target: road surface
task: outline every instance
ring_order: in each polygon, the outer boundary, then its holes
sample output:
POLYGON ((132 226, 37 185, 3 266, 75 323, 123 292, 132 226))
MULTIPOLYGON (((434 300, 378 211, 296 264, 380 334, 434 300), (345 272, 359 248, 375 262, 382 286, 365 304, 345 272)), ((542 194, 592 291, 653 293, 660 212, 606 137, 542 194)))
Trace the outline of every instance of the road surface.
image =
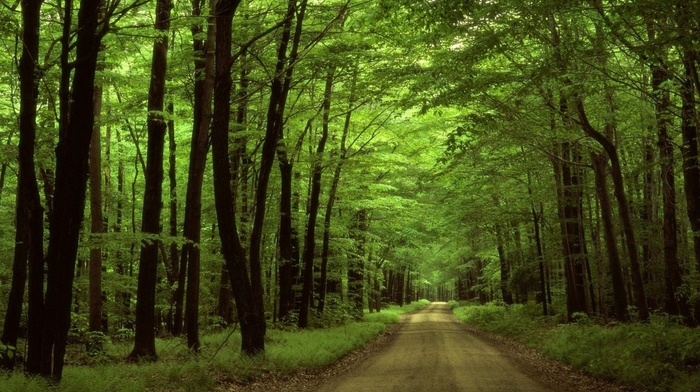
POLYGON ((397 337, 384 349, 346 373, 328 381, 320 386, 319 392, 399 391, 404 392, 451 392, 455 391, 478 392, 555 392, 539 382, 524 374, 497 350, 463 328, 453 315, 446 303, 433 303, 422 310, 409 316, 409 320, 397 333, 397 337))

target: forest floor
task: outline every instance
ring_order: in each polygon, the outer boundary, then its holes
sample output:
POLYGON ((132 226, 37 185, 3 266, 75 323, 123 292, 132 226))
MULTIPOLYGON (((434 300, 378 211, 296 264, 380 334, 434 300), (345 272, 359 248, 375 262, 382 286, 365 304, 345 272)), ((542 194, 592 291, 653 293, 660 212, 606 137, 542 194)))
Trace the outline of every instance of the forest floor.
POLYGON ((387 390, 418 391, 429 390, 434 392, 460 390, 486 391, 621 392, 633 392, 638 391, 595 378, 555 361, 544 358, 534 350, 515 341, 497 335, 485 333, 456 319, 447 305, 443 303, 435 303, 420 311, 403 316, 401 322, 390 327, 376 339, 347 355, 337 362, 324 368, 283 375, 269 374, 247 385, 220 385, 219 391, 338 391, 387 390))

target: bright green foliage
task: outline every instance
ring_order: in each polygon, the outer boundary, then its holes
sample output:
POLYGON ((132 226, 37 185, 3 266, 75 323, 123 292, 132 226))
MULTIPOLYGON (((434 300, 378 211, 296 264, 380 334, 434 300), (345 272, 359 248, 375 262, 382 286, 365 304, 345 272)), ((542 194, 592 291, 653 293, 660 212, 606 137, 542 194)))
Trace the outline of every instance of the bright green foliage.
POLYGON ((454 308, 455 315, 461 320, 477 326, 481 330, 513 338, 541 352, 546 356, 569 364, 588 373, 631 386, 655 392, 686 391, 696 390, 700 376, 697 371, 697 365, 700 360, 700 330, 690 330, 662 317, 653 317, 649 324, 611 324, 607 326, 594 323, 584 315, 576 323, 562 324, 566 319, 559 316, 541 317, 535 304, 505 307, 492 304, 481 306, 463 306, 454 308))

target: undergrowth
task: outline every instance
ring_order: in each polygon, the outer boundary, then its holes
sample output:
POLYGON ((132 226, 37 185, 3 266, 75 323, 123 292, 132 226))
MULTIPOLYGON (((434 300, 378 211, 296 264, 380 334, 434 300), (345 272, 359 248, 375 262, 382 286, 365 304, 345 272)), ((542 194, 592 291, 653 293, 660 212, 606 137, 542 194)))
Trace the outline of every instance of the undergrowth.
POLYGON ((7 375, 0 374, 0 392, 43 392, 49 390, 57 392, 90 392, 95 391, 116 392, 165 391, 184 391, 189 392, 210 391, 222 383, 244 383, 268 373, 289 373, 301 370, 322 367, 334 362, 349 352, 362 346, 384 331, 388 325, 399 321, 400 315, 426 306, 428 301, 422 300, 403 307, 390 306, 379 313, 365 314, 364 320, 326 328, 304 330, 286 329, 269 329, 266 338, 266 350, 263 356, 251 358, 240 354, 240 335, 236 330, 230 329, 201 337, 201 352, 197 356, 187 349, 184 339, 157 339, 158 362, 131 364, 123 361, 132 347, 130 342, 105 344, 103 355, 69 359, 60 385, 53 387, 40 378, 29 378, 18 372, 7 375))
POLYGON ((458 306, 454 304, 454 314, 461 320, 477 326, 481 330, 513 338, 539 351, 547 357, 564 362, 593 375, 652 392, 697 392, 700 384, 700 330, 683 327, 666 317, 654 316, 648 324, 637 323, 604 325, 594 322, 582 314, 575 323, 565 323, 561 315, 545 317, 541 316, 541 309, 534 304, 503 306, 492 304, 481 306, 458 306))

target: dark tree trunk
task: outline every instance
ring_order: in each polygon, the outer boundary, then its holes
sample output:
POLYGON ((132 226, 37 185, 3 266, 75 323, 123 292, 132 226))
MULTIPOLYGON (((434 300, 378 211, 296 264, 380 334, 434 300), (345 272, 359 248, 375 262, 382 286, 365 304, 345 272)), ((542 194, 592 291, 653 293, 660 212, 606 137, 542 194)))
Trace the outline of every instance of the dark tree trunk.
MULTIPOLYGON (((263 289, 261 279, 261 265, 260 252, 269 178, 271 170, 284 124, 284 114, 297 57, 306 6, 306 0, 302 0, 298 10, 296 0, 289 0, 284 28, 278 49, 275 73, 272 82, 267 118, 265 139, 263 143, 256 194, 256 205, 253 224, 250 239, 250 257, 251 275, 255 299, 260 302, 258 307, 262 308, 263 289), (292 21, 297 16, 293 40, 291 36, 292 21), (291 39, 289 59, 286 54, 291 39)), ((288 294, 289 286, 285 286, 286 294, 288 294)), ((284 180, 290 180, 289 176, 284 180)), ((284 243, 285 248, 289 245, 284 243)))
MULTIPOLYGON (((687 213, 693 234, 694 254, 698 270, 700 270, 700 165, 698 146, 697 114, 693 80, 694 66, 692 53, 686 50, 683 56, 685 73, 681 87, 682 111, 681 115, 682 119, 681 128, 683 142, 682 147, 684 187, 687 207, 687 213)), ((700 319, 700 300, 697 300, 695 306, 695 318, 700 319)))
POLYGON ((663 84, 670 79, 666 70, 660 67, 654 67, 652 71, 652 87, 657 96, 656 111, 660 163, 661 167, 661 179, 663 194, 663 210, 664 214, 663 227, 665 272, 664 273, 665 293, 664 310, 671 315, 682 315, 688 324, 691 319, 690 310, 687 302, 688 298, 677 291, 682 284, 681 271, 678 262, 677 245, 676 194, 675 186, 674 153, 674 145, 668 133, 669 119, 671 115, 670 110, 670 95, 668 90, 663 91, 663 84), (680 298, 676 297, 680 294, 680 298))
MULTIPOLYGON (((330 233, 332 214, 343 165, 347 156, 347 152, 346 143, 351 121, 352 110, 348 110, 345 119, 340 145, 340 153, 329 192, 324 218, 323 235, 321 257, 321 275, 319 291, 318 313, 322 314, 324 310, 326 299, 326 295, 329 290, 328 269, 328 264, 330 241, 330 233)), ((358 71, 358 67, 356 65, 353 70, 353 77, 350 88, 349 109, 354 106, 356 99, 356 87, 358 71)))
POLYGON ((313 289, 314 278, 313 274, 315 249, 315 235, 316 223, 320 201, 322 170, 323 172, 323 155, 328 135, 330 116, 331 99, 334 75, 334 69, 331 68, 328 72, 326 80, 323 105, 322 104, 323 118, 322 133, 318 143, 316 154, 313 158, 312 185, 309 203, 308 218, 303 256, 304 268, 303 276, 302 301, 299 314, 299 327, 304 328, 308 327, 309 305, 313 289))
POLYGON ((280 198, 280 221, 279 236, 280 260, 278 282, 279 280, 279 307, 278 312, 279 320, 283 322, 287 321, 289 314, 294 307, 294 296, 292 270, 293 260, 293 252, 292 233, 293 229, 292 204, 292 164, 287 153, 287 148, 284 142, 283 130, 280 130, 280 138, 277 150, 280 172, 281 183, 280 198))
POLYGON ((613 220, 612 211, 608 193, 606 177, 607 163, 607 157, 604 153, 597 155, 592 153, 592 161, 593 159, 597 195, 600 202, 600 208, 603 225, 604 236, 607 252, 613 291, 613 298, 615 313, 615 318, 620 321, 629 321, 630 318, 628 310, 627 297, 617 245, 616 234, 614 227, 613 220))
MULTIPOLYGON (((29 285, 28 332, 29 350, 26 370, 33 374, 39 373, 43 304, 43 276, 44 271, 43 248, 43 214, 35 172, 34 155, 36 135, 36 117, 38 82, 36 78, 36 59, 38 58, 40 9, 42 0, 24 0, 22 4, 22 53, 19 66, 20 87, 19 142, 18 154, 19 176, 17 188, 15 249, 12 271, 12 280, 0 343, 17 348, 27 272, 27 264, 29 260, 29 285)), ((16 355, 0 362, 0 369, 13 370, 16 355)))
MULTIPOLYGON (((215 19, 210 13, 208 28, 206 34, 206 41, 199 38, 203 30, 202 25, 198 23, 194 24, 192 28, 194 50, 197 55, 195 59, 194 112, 193 130, 190 149, 188 177, 185 206, 185 216, 183 234, 188 242, 183 246, 181 261, 181 275, 187 275, 187 296, 185 314, 188 344, 188 348, 198 351, 200 346, 199 339, 199 306, 200 260, 202 192, 203 180, 209 146, 209 130, 214 83, 215 62, 214 55, 216 34, 215 19)), ((202 15, 202 8, 206 8, 203 0, 194 0, 192 15, 198 17, 202 15)), ((211 6, 213 14, 214 4, 211 0, 211 6)))
MULTIPOLYGON (((279 241, 280 247, 279 284, 279 319, 284 322, 288 318, 289 314, 294 307, 294 294, 292 280, 293 249, 292 238, 292 165, 286 153, 286 147, 278 148, 278 153, 281 181, 280 204, 280 222, 279 241)), ((281 137, 279 145, 283 145, 283 141, 281 137)))
MULTIPOLYGON (((157 235, 161 233, 160 223, 162 204, 162 195, 164 147, 167 124, 163 116, 167 65, 168 39, 166 34, 169 29, 172 4, 170 0, 157 0, 155 28, 161 33, 154 41, 148 101, 148 140, 144 198, 141 231, 147 234, 157 235)), ((157 277, 158 253, 158 242, 152 240, 141 244, 137 292, 135 340, 134 348, 129 355, 130 359, 135 359, 156 360, 155 337, 156 322, 155 317, 155 300, 157 277)))
POLYGON ((586 134, 598 142, 604 149, 607 154, 611 164, 614 192, 618 203, 620 216, 630 261, 630 266, 635 293, 636 303, 641 321, 647 321, 649 317, 649 313, 640 265, 638 248, 636 243, 634 230, 632 225, 630 208, 625 191, 623 178, 617 148, 606 136, 594 129, 588 120, 582 98, 577 96, 576 101, 576 107, 581 124, 586 134))
POLYGON ((217 308, 217 314, 220 318, 224 326, 228 326, 234 321, 233 306, 233 298, 232 289, 230 285, 229 273, 225 265, 222 265, 220 276, 220 285, 218 293, 217 308))
MULTIPOLYGON (((348 262, 348 298, 352 303, 354 308, 352 313, 355 319, 361 319, 363 315, 364 303, 364 277, 365 273, 364 254, 365 231, 367 230, 367 209, 360 209, 356 214, 351 236, 354 240, 357 248, 355 254, 350 256, 348 262)), ((404 302, 402 297, 401 302, 404 302)))
MULTIPOLYGON (((90 174, 89 184, 90 188, 90 198, 91 232, 98 235, 105 232, 103 223, 102 206, 102 171, 101 154, 100 113, 102 106, 102 87, 97 83, 94 93, 94 110, 95 122, 91 140, 89 156, 90 174)), ((90 248, 89 277, 89 331, 101 331, 103 315, 102 308, 102 251, 100 247, 90 248)))
POLYGON ((542 245, 540 229, 540 222, 541 216, 536 212, 533 196, 531 180, 531 176, 528 171, 527 181, 528 179, 528 193, 530 197, 531 209, 531 213, 533 221, 534 231, 534 237, 537 255, 540 286, 540 293, 537 297, 537 301, 541 301, 543 309, 543 315, 548 316, 548 310, 546 298, 546 279, 544 263, 544 258, 542 249, 542 245))
MULTIPOLYGON (((99 2, 85 0, 80 3, 75 57, 82 60, 75 64, 72 92, 69 106, 67 96, 62 95, 61 119, 61 129, 56 150, 56 186, 54 196, 54 209, 50 221, 50 234, 47 258, 48 269, 41 348, 41 374, 59 381, 62 375, 68 330, 70 326, 73 278, 77 253, 79 234, 84 212, 88 167, 89 146, 94 122, 93 99, 97 54, 100 38, 97 34, 98 14, 99 2)), ((65 2, 66 16, 72 11, 72 2, 65 2)), ((63 72, 69 74, 66 61, 62 61, 63 72)), ((66 32, 65 44, 70 34, 66 32)))
MULTIPOLYGON (((174 239, 178 234, 178 215, 177 178, 176 155, 177 147, 175 139, 175 129, 174 116, 171 116, 167 122, 168 148, 168 161, 169 165, 168 169, 169 187, 169 234, 171 238, 167 254, 163 256, 166 270, 166 274, 169 286, 172 289, 179 277, 179 265, 178 244, 174 239)), ((172 302, 167 315, 167 320, 168 324, 167 329, 169 333, 172 333, 173 327, 172 323, 173 309, 172 302)), ((168 103, 167 112, 173 114, 174 112, 174 103, 171 98, 168 103)))
MULTIPOLYGON (((506 257, 504 247, 504 242, 502 230, 502 226, 500 224, 496 224, 497 249, 499 257, 500 267, 500 286, 503 302, 508 305, 513 304, 513 298, 509 287, 510 271, 510 266, 506 257)), ((495 202, 498 202, 497 198, 495 202)))
POLYGON ((405 300, 404 294, 405 288, 404 286, 405 278, 403 270, 395 274, 396 283, 395 286, 396 294, 395 301, 397 305, 402 307, 404 304, 404 298, 405 300))
MULTIPOLYGON (((558 192, 559 206, 559 216, 562 234, 562 242, 565 261, 565 269, 568 314, 570 321, 574 312, 588 312, 586 297, 584 268, 587 262, 582 228, 581 199, 581 187, 580 170, 569 163, 570 159, 577 162, 580 158, 578 151, 568 142, 563 142, 562 147, 562 162, 560 166, 555 161, 555 177, 560 176, 557 180, 560 188, 558 192)), ((560 50, 561 43, 557 24, 553 14, 549 14, 548 19, 555 59, 560 72, 564 75, 567 71, 567 62, 560 50)), ((568 94, 562 89, 559 104, 559 110, 565 129, 572 129, 572 116, 569 106, 568 94)), ((565 76, 565 84, 569 86, 573 83, 565 76)), ((551 126, 555 129, 555 123, 551 126)))
MULTIPOLYGON (((584 274, 584 263, 587 256, 583 244, 583 236, 580 230, 582 226, 580 220, 582 216, 580 211, 581 199, 581 188, 579 170, 571 165, 581 160, 577 152, 572 152, 572 146, 567 141, 561 144, 561 161, 553 160, 555 175, 557 186, 558 212, 560 224, 566 288, 567 312, 570 318, 576 312, 587 312, 586 292, 584 274)), ((566 101, 562 99, 561 107, 562 113, 566 113, 566 101)))
MULTIPOLYGON (((240 0, 219 0, 215 13, 217 17, 216 36, 216 67, 214 91, 214 106, 212 130, 212 157, 213 165, 215 202, 223 253, 234 296, 241 329, 241 349, 245 354, 254 355, 264 351, 265 322, 262 306, 262 291, 253 291, 253 284, 249 275, 244 250, 239 238, 236 219, 236 213, 231 185, 231 175, 228 152, 228 134, 230 115, 230 103, 232 82, 230 73, 232 21, 240 0)), ((251 275, 260 270, 251 267, 251 275)), ((285 34, 290 34, 287 26, 285 34)))

